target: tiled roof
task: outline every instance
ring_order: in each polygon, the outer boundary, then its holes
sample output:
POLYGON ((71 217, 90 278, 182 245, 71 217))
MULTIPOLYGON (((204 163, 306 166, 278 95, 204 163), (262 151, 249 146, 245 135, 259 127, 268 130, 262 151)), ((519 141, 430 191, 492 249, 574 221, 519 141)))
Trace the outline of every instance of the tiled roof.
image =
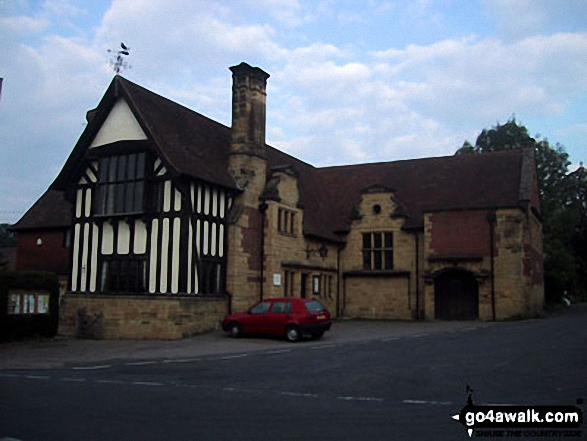
POLYGON ((393 189, 408 216, 405 228, 423 228, 423 213, 431 211, 507 207, 519 206, 519 193, 523 155, 521 150, 488 154, 473 154, 368 164, 322 168, 317 171, 323 190, 327 195, 328 206, 315 215, 320 223, 327 223, 333 231, 346 231, 350 225, 352 210, 361 201, 361 191, 372 186, 379 186, 393 189))
POLYGON ((18 222, 11 227, 11 230, 19 231, 37 229, 66 228, 70 226, 72 217, 71 205, 65 198, 63 191, 48 189, 23 216, 18 222))
MULTIPOLYGON (((362 191, 373 186, 393 189, 397 200, 401 202, 403 214, 407 216, 405 228, 421 228, 423 224, 423 213, 427 211, 506 207, 518 206, 520 202, 523 154, 519 151, 514 151, 486 154, 474 154, 345 166, 317 168, 267 145, 268 168, 291 165, 299 176, 300 202, 304 209, 304 234, 340 241, 339 233, 348 231, 353 210, 360 202, 362 191)), ((122 95, 127 96, 129 105, 146 132, 152 139, 159 153, 175 173, 192 177, 229 188, 236 189, 235 183, 229 174, 227 164, 230 145, 230 128, 122 78, 116 76, 60 175, 55 182, 54 188, 64 188, 70 170, 77 166, 81 155, 106 116, 111 105, 122 95)))

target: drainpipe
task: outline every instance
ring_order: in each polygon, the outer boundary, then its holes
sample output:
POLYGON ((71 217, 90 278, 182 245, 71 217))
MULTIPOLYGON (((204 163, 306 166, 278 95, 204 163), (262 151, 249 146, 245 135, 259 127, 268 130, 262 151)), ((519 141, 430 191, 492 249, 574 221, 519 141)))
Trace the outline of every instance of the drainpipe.
POLYGON ((416 262, 415 269, 416 291, 416 319, 419 320, 420 318, 420 300, 419 277, 419 241, 418 232, 414 232, 415 240, 415 256, 416 262))
POLYGON ((342 312, 340 306, 340 281, 341 275, 340 266, 340 262, 342 246, 339 245, 337 248, 337 288, 336 303, 336 307, 337 317, 341 317, 342 316, 342 312))
POLYGON ((490 245, 490 273, 491 295, 492 316, 492 320, 496 322, 496 308, 495 289, 494 266, 495 256, 494 243, 496 215, 494 210, 487 215, 487 219, 490 225, 489 237, 490 245))
POLYGON ((260 288, 259 297, 262 301, 264 297, 264 266, 265 244, 265 232, 266 212, 268 208, 268 204, 266 202, 262 202, 258 207, 261 214, 261 234, 260 259, 260 288))

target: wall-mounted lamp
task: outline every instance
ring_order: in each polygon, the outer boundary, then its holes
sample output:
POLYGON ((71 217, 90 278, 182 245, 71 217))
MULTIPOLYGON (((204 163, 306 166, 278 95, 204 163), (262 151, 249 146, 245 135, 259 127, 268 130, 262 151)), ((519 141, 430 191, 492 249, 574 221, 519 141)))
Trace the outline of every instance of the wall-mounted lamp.
POLYGON ((324 244, 320 247, 321 248, 315 249, 306 248, 306 250, 307 260, 313 254, 318 253, 319 256, 323 259, 327 257, 328 253, 328 249, 324 244))
POLYGON ((36 242, 37 247, 38 246, 40 246, 44 243, 43 242, 42 238, 38 238, 36 242))

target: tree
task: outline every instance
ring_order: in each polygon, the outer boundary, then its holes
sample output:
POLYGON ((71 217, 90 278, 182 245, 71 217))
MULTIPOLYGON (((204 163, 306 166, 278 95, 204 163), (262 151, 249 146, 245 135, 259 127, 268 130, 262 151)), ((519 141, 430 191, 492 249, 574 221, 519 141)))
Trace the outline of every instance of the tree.
POLYGON ((16 235, 8 230, 9 224, 0 224, 0 271, 8 269, 9 265, 9 260, 5 256, 1 248, 8 248, 16 246, 16 235))
POLYGON ((490 153, 500 151, 530 148, 534 149, 541 200, 541 211, 543 219, 544 247, 545 297, 548 302, 559 301, 565 292, 584 295, 587 286, 585 273, 587 268, 586 242, 587 238, 587 179, 581 166, 582 174, 568 174, 568 156, 563 146, 557 143, 553 148, 546 138, 535 139, 529 135, 527 128, 517 123, 513 117, 504 124, 498 124, 490 129, 483 129, 473 146, 467 140, 455 154, 490 153))
POLYGON ((0 247, 12 247, 16 246, 17 241, 16 234, 8 230, 9 224, 0 224, 0 247))

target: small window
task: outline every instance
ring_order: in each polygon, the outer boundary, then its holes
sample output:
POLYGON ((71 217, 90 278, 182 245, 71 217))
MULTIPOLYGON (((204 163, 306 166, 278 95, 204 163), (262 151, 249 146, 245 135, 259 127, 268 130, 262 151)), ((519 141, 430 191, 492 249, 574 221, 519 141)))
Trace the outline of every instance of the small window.
POLYGON ((379 232, 375 233, 367 233, 363 234, 363 247, 362 251, 363 263, 363 269, 368 270, 393 270, 393 233, 389 232, 382 233, 379 232))
POLYGON ((296 216, 294 211, 282 208, 279 208, 278 211, 277 221, 277 225, 278 231, 285 234, 289 234, 293 235, 296 231, 296 216))
POLYGON ((314 277, 313 275, 313 294, 316 295, 320 295, 321 290, 320 289, 320 277, 319 275, 315 275, 314 277))

